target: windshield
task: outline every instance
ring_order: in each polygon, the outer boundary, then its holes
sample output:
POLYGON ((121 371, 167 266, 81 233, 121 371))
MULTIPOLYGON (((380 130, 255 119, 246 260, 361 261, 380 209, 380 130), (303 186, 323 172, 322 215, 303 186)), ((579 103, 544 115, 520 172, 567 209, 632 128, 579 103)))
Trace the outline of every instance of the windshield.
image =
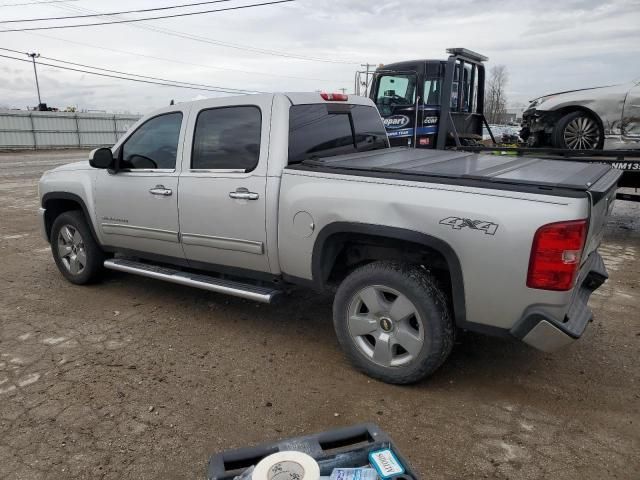
POLYGON ((414 105, 416 98, 416 75, 410 74, 391 74, 379 76, 376 100, 376 105, 393 106, 414 105))
POLYGON ((289 151, 289 164, 298 163, 304 160, 323 157, 387 148, 389 145, 385 129, 379 114, 375 108, 361 105, 329 104, 312 104, 310 105, 295 105, 290 108, 289 151))

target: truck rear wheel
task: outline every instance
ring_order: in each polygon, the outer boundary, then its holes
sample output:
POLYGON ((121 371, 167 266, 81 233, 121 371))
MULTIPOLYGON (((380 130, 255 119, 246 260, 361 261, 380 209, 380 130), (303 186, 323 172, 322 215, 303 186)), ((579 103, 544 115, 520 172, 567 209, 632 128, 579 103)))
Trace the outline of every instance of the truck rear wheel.
POLYGON ((602 149, 604 142, 604 137, 598 122, 593 117, 586 113, 581 111, 576 111, 563 116, 556 124, 553 130, 552 137, 553 147, 558 148, 576 150, 589 150, 602 149))
POLYGON ((87 224, 83 214, 79 211, 68 211, 59 215, 54 221, 51 231, 50 241, 53 257, 61 273, 66 279, 75 284, 87 284, 97 281, 102 274, 105 255, 95 240, 87 224))
POLYGON ((334 325, 339 342, 346 355, 354 366, 368 375, 388 383, 405 384, 417 382, 436 371, 450 354, 454 339, 454 329, 445 296, 429 273, 419 266, 392 262, 373 262, 357 269, 344 280, 337 290, 333 308, 334 325))

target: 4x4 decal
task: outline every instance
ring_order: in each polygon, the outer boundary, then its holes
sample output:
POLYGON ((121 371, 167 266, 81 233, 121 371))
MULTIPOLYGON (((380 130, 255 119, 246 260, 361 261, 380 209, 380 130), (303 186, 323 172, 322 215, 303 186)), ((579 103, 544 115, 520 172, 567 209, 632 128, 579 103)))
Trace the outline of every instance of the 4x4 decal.
POLYGON ((466 218, 453 217, 449 217, 444 219, 440 220, 439 224, 451 226, 455 230, 460 230, 463 228, 469 228, 473 230, 479 230, 489 235, 494 235, 498 228, 498 224, 493 223, 481 220, 474 220, 466 218))

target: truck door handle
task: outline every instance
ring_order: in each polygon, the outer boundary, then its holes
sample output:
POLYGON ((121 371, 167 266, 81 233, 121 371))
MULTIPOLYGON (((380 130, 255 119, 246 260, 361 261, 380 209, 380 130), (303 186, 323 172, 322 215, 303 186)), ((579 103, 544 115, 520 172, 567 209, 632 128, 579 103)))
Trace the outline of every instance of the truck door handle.
POLYGON ((236 189, 236 191, 229 193, 229 197, 234 199, 253 200, 257 200, 259 197, 259 193, 251 192, 247 189, 242 187, 236 189))
POLYGON ((167 196, 171 196, 172 194, 172 190, 170 189, 165 188, 164 185, 156 185, 156 186, 150 189, 149 191, 152 195, 167 196))

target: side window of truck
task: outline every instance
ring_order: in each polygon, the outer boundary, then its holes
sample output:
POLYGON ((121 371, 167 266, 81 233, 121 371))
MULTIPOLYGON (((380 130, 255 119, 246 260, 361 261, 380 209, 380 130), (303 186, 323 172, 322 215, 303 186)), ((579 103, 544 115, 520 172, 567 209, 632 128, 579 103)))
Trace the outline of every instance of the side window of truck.
POLYGON ((120 168, 129 170, 142 169, 175 169, 178 143, 183 116, 181 112, 173 112, 153 117, 138 128, 125 142, 121 149, 120 168))
POLYGON ((440 105, 440 83, 439 79, 426 79, 424 85, 424 105, 440 105))
POLYGON ((319 158, 371 150, 389 148, 386 132, 378 111, 373 107, 359 105, 311 104, 309 105, 294 105, 290 107, 289 146, 289 164, 299 163, 307 159, 319 158))
POLYGON ((239 106, 237 107, 226 107, 203 110, 199 113, 196 121, 191 160, 191 169, 222 170, 241 170, 247 172, 254 170, 258 163, 259 159, 261 136, 261 110, 255 106, 239 106))

